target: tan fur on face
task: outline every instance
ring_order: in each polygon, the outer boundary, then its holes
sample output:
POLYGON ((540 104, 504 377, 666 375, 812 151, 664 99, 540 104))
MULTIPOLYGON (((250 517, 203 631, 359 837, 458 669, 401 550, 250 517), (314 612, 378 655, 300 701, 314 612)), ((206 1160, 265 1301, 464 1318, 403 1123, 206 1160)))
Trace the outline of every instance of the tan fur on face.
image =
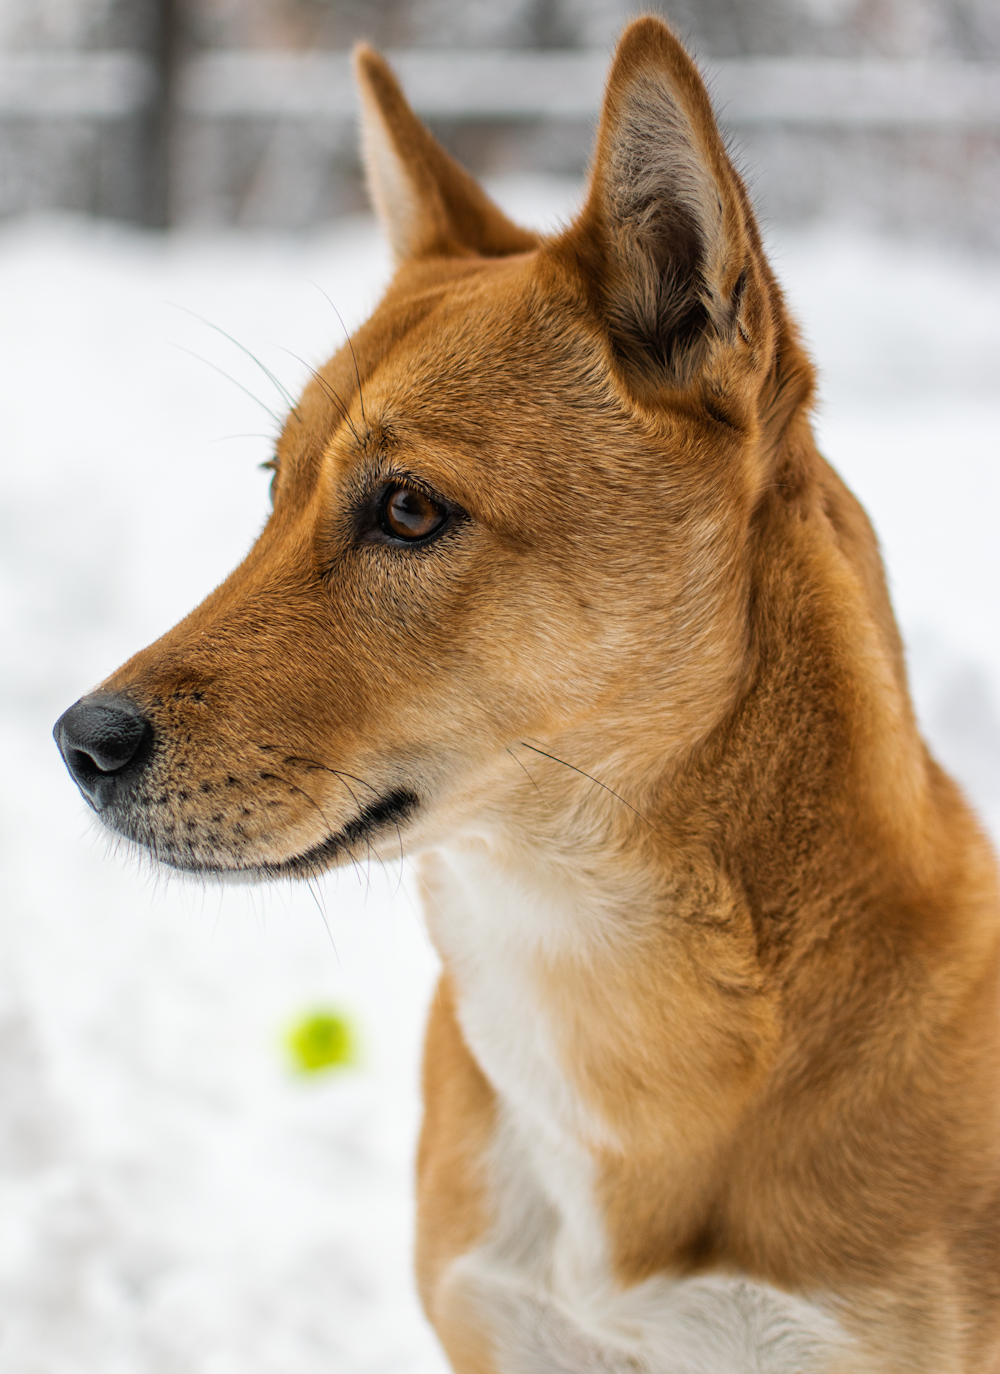
POLYGON ((413 116, 389 68, 369 49, 358 53, 369 179, 399 264, 379 309, 306 390, 279 441, 273 516, 248 558, 192 615, 108 679, 152 721, 156 745, 139 787, 113 824, 173 865, 231 876, 313 873, 349 859, 421 854, 429 925, 446 967, 428 1031, 419 1173, 418 1277, 426 1309, 460 1374, 716 1374, 995 1374, 1000 1356, 1000 903, 993 855, 963 799, 920 742, 876 543, 864 512, 817 452, 808 421, 813 379, 695 67, 664 24, 645 18, 626 29, 612 66, 586 206, 566 232, 546 240, 513 226, 413 116), (412 547, 381 537, 377 504, 394 482, 415 485, 449 512, 440 536, 412 547))

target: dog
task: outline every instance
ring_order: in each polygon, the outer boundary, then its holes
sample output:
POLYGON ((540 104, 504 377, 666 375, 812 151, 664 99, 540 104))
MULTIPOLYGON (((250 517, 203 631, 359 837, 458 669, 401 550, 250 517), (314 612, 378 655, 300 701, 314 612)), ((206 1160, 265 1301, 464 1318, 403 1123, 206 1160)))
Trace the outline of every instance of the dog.
POLYGON ((666 24, 647 16, 625 29, 610 69, 586 202, 567 229, 544 237, 513 225, 416 119, 386 62, 366 47, 356 53, 368 179, 397 267, 376 313, 312 380, 290 413, 273 462, 273 514, 246 559, 193 613, 63 714, 54 733, 72 776, 105 825, 167 866, 231 881, 313 876, 362 856, 418 855, 428 923, 444 967, 427 1030, 418 1179, 417 1279, 427 1313, 457 1374, 996 1374, 1000 1366, 1000 903, 993 852, 961 794, 920 742, 876 541, 862 508, 818 453, 809 424, 815 376, 765 257, 747 193, 728 156, 697 68, 666 24))

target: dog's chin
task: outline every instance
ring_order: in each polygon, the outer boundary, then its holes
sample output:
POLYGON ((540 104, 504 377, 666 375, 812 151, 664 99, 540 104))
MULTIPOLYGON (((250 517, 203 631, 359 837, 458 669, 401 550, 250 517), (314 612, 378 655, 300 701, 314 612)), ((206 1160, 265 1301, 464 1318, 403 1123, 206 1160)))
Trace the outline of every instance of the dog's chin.
POLYGON ((210 854, 185 852, 159 842, 155 834, 102 812, 97 813, 105 832, 127 848, 139 861, 195 878, 231 885, 264 883, 280 879, 307 879, 317 877, 334 868, 371 856, 373 844, 390 832, 399 837, 399 857, 403 852, 402 828, 414 816, 420 805, 419 796, 408 789, 399 788, 366 806, 338 832, 328 836, 302 852, 281 860, 262 860, 242 861, 235 855, 214 856, 210 854))

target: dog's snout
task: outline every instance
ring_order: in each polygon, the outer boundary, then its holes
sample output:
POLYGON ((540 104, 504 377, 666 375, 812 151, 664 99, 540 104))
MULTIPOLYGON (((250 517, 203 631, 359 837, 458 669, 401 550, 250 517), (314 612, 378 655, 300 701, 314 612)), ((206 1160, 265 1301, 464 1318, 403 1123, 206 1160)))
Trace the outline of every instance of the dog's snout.
POLYGON ((99 810, 136 778, 149 755, 153 732, 151 724, 132 703, 122 696, 105 694, 82 698, 65 712, 56 723, 53 734, 67 768, 86 798, 99 810))

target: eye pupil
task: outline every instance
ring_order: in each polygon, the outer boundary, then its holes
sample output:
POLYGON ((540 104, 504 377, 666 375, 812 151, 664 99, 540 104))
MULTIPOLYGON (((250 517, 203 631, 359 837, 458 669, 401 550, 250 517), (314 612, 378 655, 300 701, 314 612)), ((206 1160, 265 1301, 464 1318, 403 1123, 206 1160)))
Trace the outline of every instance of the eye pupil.
POLYGON ((443 522, 446 512, 421 491, 412 488, 397 486, 389 490, 384 509, 384 519, 388 532, 401 539, 414 540, 425 538, 436 530, 443 522))

